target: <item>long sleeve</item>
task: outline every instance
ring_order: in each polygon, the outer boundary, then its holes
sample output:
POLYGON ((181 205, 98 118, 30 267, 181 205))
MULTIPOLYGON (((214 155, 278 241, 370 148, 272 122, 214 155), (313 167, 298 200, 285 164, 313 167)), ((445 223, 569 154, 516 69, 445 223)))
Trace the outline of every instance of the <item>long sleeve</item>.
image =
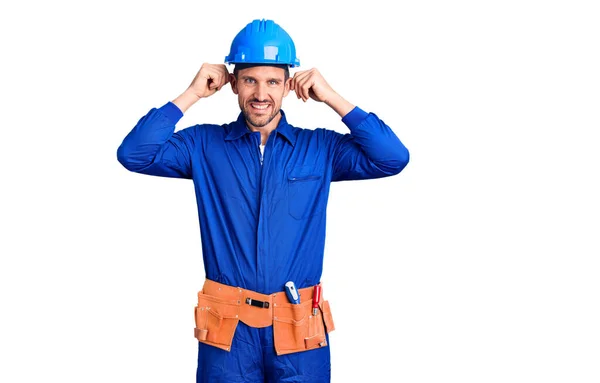
POLYGON ((374 113, 367 113, 356 107, 341 120, 350 128, 350 133, 343 135, 337 133, 339 139, 334 149, 333 170, 333 181, 370 179, 390 176, 400 173, 409 162, 409 152, 393 131, 380 119, 374 113))
POLYGON ((191 129, 184 129, 174 134, 176 124, 184 114, 174 103, 169 102, 159 109, 153 108, 141 119, 124 139, 117 151, 118 160, 128 171, 157 176, 192 179, 191 159, 194 145, 194 137, 191 129))

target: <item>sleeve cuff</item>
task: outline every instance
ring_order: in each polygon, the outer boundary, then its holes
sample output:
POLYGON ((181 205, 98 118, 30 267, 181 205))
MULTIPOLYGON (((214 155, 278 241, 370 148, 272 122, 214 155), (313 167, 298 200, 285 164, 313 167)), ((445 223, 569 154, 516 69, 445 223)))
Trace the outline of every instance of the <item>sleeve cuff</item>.
POLYGON ((352 129, 357 127, 368 117, 368 113, 364 111, 358 107, 354 107, 351 111, 342 118, 342 122, 347 125, 348 128, 352 129))
POLYGON ((175 124, 176 123, 183 117, 183 113, 175 104, 170 101, 169 101, 159 109, 159 111, 175 124))

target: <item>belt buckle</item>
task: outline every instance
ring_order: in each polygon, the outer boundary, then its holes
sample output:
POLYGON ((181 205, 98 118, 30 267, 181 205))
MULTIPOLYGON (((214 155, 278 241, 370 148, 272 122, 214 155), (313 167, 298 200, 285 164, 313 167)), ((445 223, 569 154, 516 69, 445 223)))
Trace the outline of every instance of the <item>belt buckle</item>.
POLYGON ((247 297, 245 303, 252 306, 262 308, 268 309, 270 304, 268 303, 270 302, 266 302, 254 299, 247 297))

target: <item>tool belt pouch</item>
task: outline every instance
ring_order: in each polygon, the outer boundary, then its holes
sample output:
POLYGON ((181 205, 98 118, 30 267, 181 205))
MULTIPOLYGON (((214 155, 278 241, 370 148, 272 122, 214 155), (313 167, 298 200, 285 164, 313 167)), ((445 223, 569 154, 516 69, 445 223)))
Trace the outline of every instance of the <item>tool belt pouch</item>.
POLYGON ((198 293, 198 304, 195 308, 195 320, 196 326, 194 334, 198 341, 204 343, 229 351, 232 343, 233 337, 239 321, 240 302, 236 300, 231 301, 204 294, 202 291, 198 293))
POLYGON ((333 332, 334 326, 328 301, 322 302, 316 316, 312 316, 312 300, 308 300, 300 304, 279 304, 273 308, 273 320, 274 342, 277 355, 282 355, 296 352, 305 351, 321 347, 327 346, 327 341, 325 333, 333 332))

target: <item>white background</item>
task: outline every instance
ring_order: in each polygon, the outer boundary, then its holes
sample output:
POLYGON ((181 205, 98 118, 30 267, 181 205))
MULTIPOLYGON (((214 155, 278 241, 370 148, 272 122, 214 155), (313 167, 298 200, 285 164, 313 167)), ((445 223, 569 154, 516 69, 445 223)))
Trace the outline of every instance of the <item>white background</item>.
MULTIPOLYGON (((519 1, 319 2, 91 1, 15 2, 1 6, 1 137, 0 346, 0 382, 194 382, 198 346, 193 336, 193 307, 204 277, 194 191, 191 181, 144 176, 126 171, 117 161, 116 148, 140 117, 183 92, 203 62, 222 63, 237 32, 254 18, 272 18, 293 36, 303 69, 317 67, 333 87, 348 100, 379 115, 395 131, 411 152, 411 162, 399 176, 380 180, 333 184, 330 198, 324 275, 325 297, 331 301, 337 329, 331 336, 333 382, 600 382, 599 152, 594 134, 600 123, 600 14, 592 1, 519 1)), ((194 106, 178 124, 177 129, 203 122, 226 123, 238 117, 236 97, 228 89, 194 106)), ((324 105, 288 97, 282 105, 292 124, 308 128, 323 127, 346 132, 338 116, 324 105)))

